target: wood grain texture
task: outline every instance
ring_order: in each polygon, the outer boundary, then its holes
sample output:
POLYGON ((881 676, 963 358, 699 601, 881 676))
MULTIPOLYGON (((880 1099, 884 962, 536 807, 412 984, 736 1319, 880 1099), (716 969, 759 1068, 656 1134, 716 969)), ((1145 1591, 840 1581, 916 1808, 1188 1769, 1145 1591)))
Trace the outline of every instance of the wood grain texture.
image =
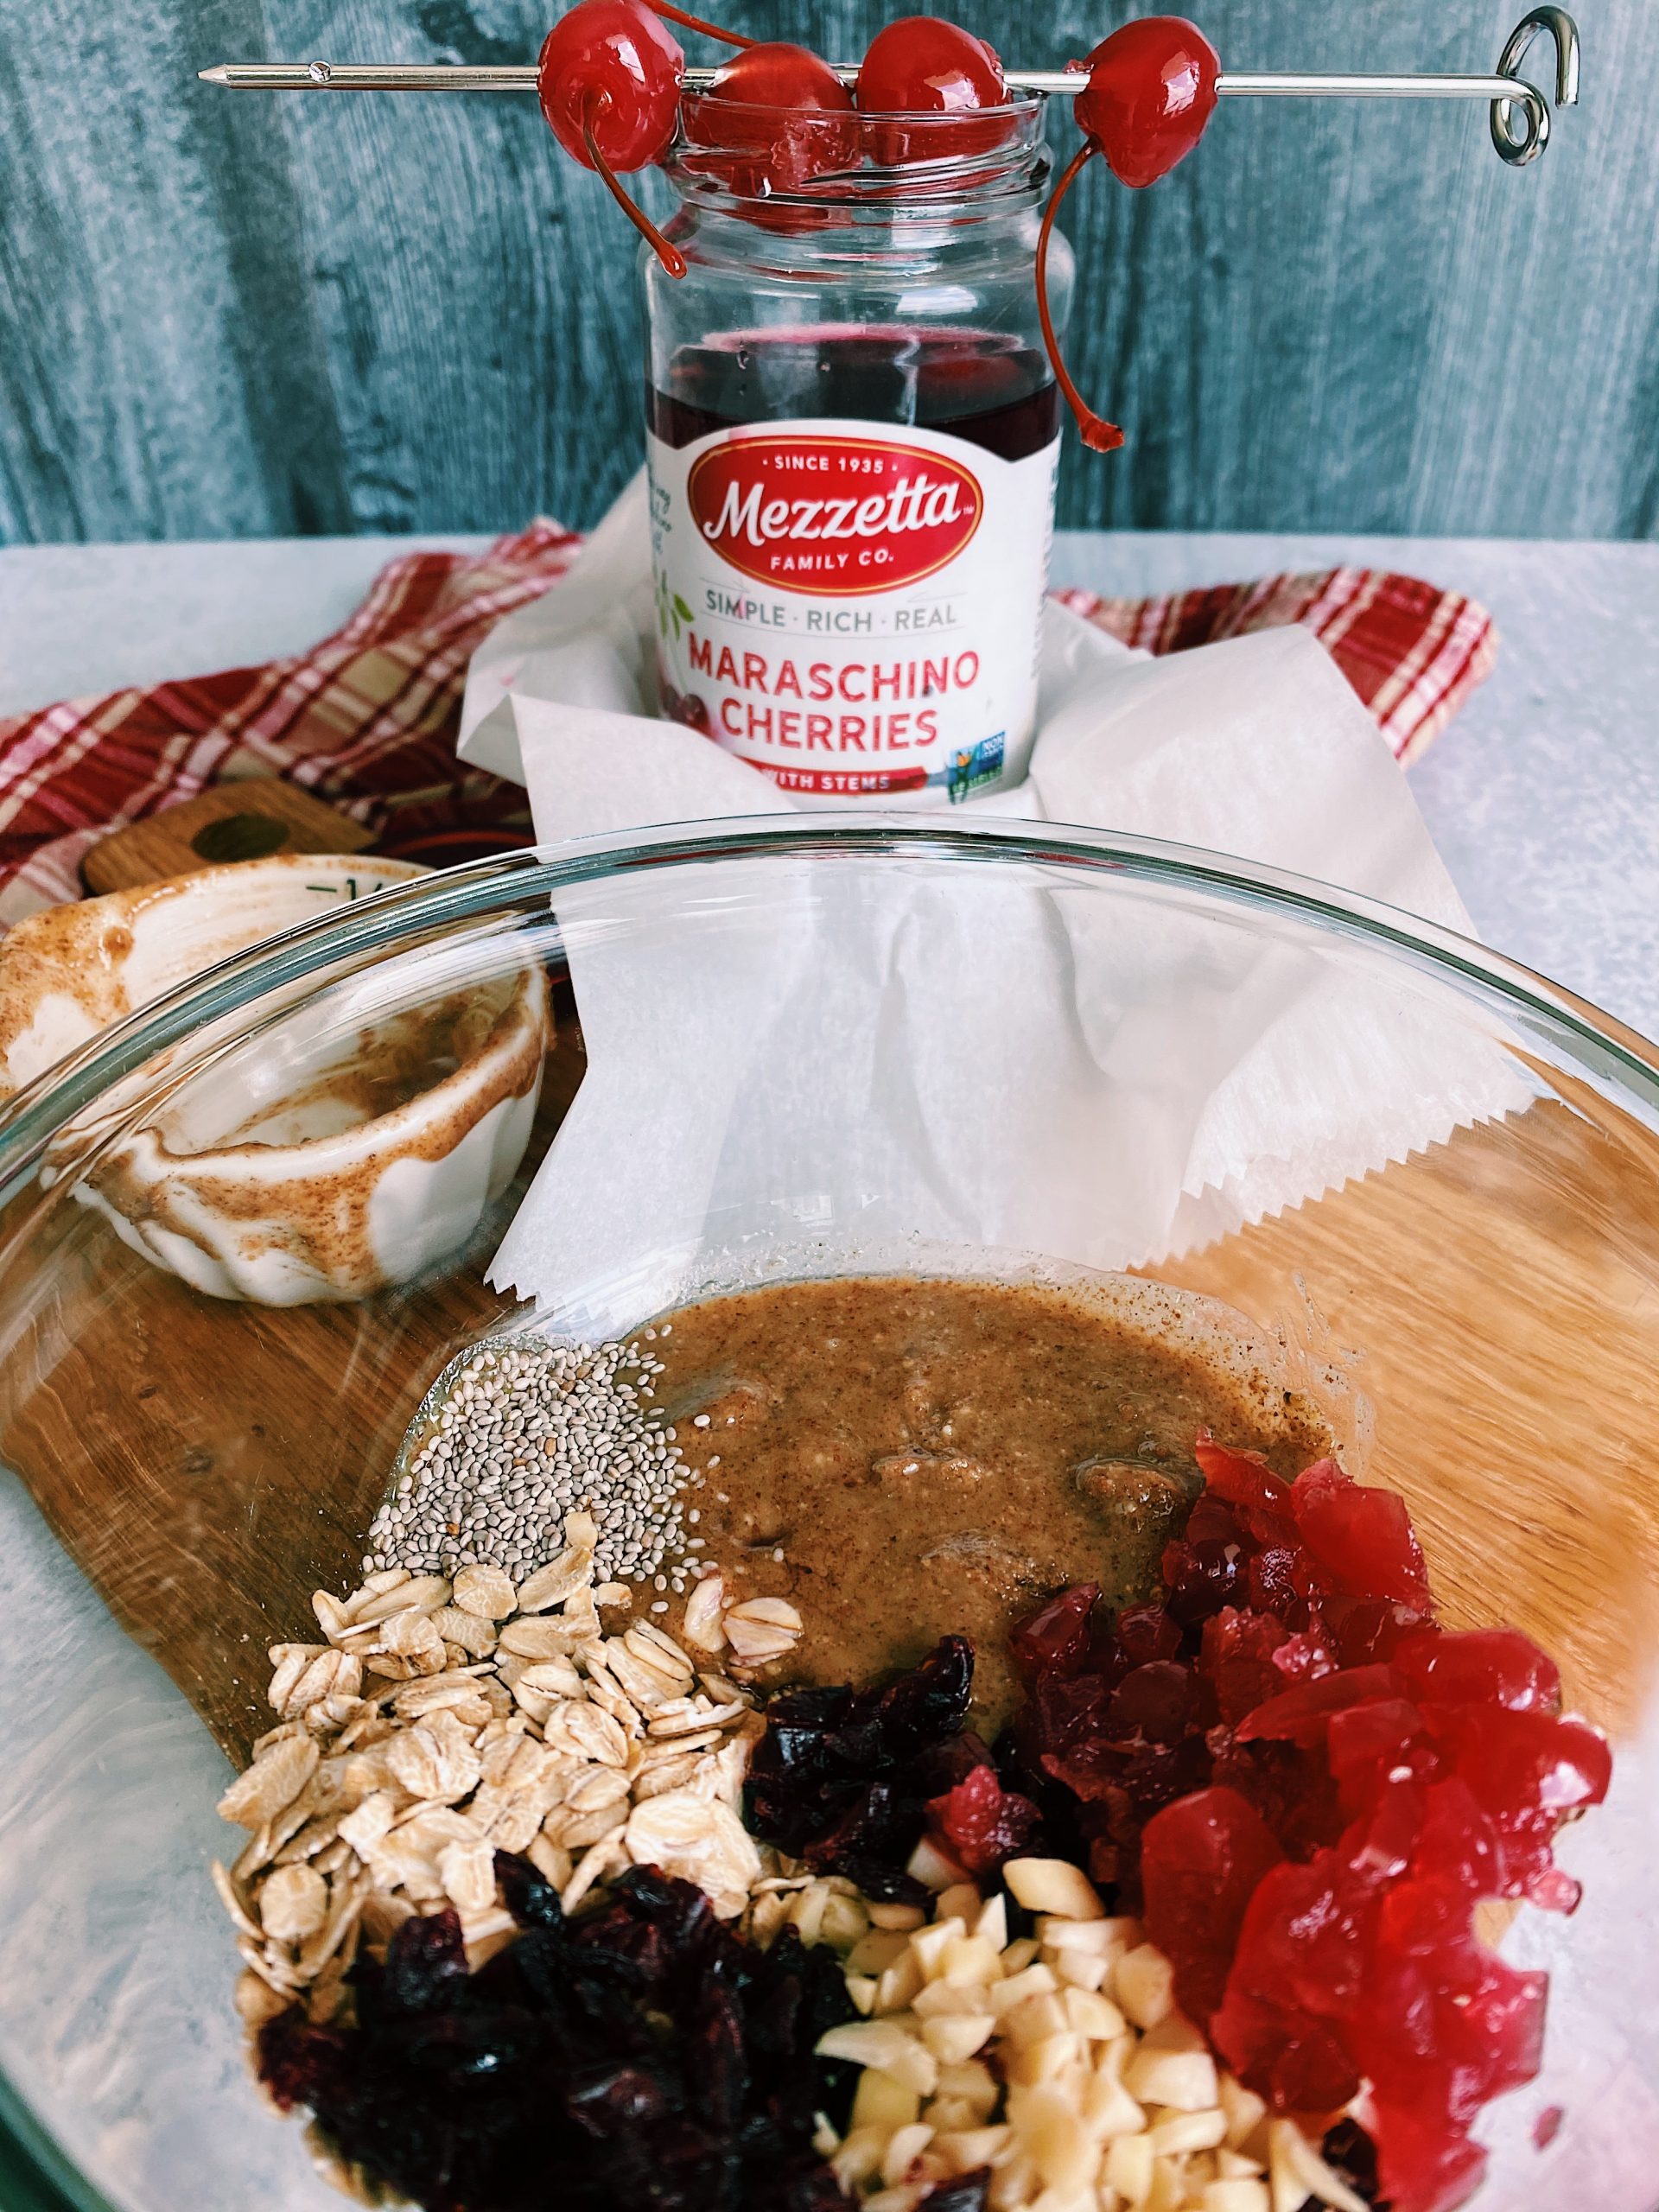
POLYGON ((373 841, 371 832, 296 785, 267 777, 238 779, 102 837, 88 849, 80 864, 81 880, 88 894, 100 894, 194 873, 222 861, 270 852, 348 854, 359 852, 373 841), (215 845, 210 833, 222 825, 229 837, 215 845), (269 833, 253 839, 236 836, 243 829, 269 833), (208 844, 206 853, 197 848, 198 838, 208 844))
MULTIPOLYGON (((1408 1497, 1448 1624, 1516 1622, 1558 1657, 1572 1703, 1623 1733, 1650 1698, 1659 1650, 1659 1508, 1651 1463, 1659 1411, 1659 1141, 1567 1090, 1516 1120, 1459 1130, 1450 1142, 1150 1273, 1224 1300, 1287 1340, 1289 1382, 1319 1388, 1331 1372, 1370 1403, 1376 1440, 1363 1471, 1408 1497)), ((481 1272, 586 1065, 565 998, 529 1160, 468 1251, 437 1281, 360 1304, 274 1311, 199 1297, 119 1243, 100 1218, 62 1196, 42 1207, 28 1193, 0 1221, 0 1294, 6 1389, 0 1399, 0 1451, 119 1619, 166 1667, 238 1764, 264 1726, 265 1648, 309 1633, 311 1590, 349 1587, 408 1423, 448 1362, 512 1311, 481 1272)))
MULTIPOLYGON (((42 0, 0 21, 0 542, 508 527, 540 511, 591 524, 637 464, 639 325, 630 242, 597 181, 560 157, 527 98, 233 96, 194 82, 194 70, 223 57, 516 60, 533 57, 549 16, 539 0, 125 0, 111 10, 42 0)), ((1075 339, 1084 385, 1128 430, 1128 449, 1105 460, 1071 450, 1061 480, 1068 524, 1647 537, 1659 533, 1659 177, 1649 152, 1659 77, 1651 0, 1581 0, 1585 96, 1541 162, 1516 173, 1491 153, 1480 106, 1230 101, 1192 159, 1152 194, 1133 194, 1092 174, 1067 209, 1082 270, 1075 339)), ((1208 0, 1203 21, 1233 67, 1490 68, 1520 2, 1208 0)), ((1131 10, 1080 1, 980 0, 974 25, 1033 66, 1074 56, 1131 10)), ((735 0, 731 22, 851 57, 895 6, 867 0, 735 0)))
POLYGON ((1263 1324, 1285 1327, 1315 1360, 1331 1357, 1369 1400, 1376 1426, 1367 1477, 1399 1490, 1408 1501, 1446 1622, 1458 1627, 1506 1620, 1523 1628, 1559 1659, 1570 1701, 1615 1732, 1632 1728, 1659 1670, 1659 1511, 1650 1445, 1659 1412, 1659 1141, 1631 1123, 1611 1126, 1600 1103, 1552 1076, 1560 1096, 1502 1124, 1459 1128, 1446 1144, 1246 1230, 1183 1263, 1153 1269, 1159 1277, 1223 1299, 1263 1324))

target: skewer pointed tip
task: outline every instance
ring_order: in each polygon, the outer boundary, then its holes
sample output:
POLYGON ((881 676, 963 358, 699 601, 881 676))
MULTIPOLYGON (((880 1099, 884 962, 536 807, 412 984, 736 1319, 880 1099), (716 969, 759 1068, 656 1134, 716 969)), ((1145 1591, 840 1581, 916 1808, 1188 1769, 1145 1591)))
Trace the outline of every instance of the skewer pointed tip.
POLYGON ((229 83, 229 73, 228 65, 219 64, 198 72, 200 80, 219 86, 224 86, 229 83))

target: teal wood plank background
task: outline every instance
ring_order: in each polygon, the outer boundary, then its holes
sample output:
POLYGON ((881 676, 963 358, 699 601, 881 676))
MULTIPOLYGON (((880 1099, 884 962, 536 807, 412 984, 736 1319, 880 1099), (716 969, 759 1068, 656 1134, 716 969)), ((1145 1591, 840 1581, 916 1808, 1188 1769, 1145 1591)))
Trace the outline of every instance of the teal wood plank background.
MULTIPOLYGON (((0 541, 508 527, 539 511, 590 523, 636 465, 639 330, 629 238, 594 180, 561 157, 528 99, 236 95, 195 84, 194 71, 221 58, 518 60, 534 56, 547 16, 533 0, 2 0, 0 22, 0 541)), ((1125 193, 1096 168, 1067 210, 1081 265, 1077 345, 1086 385, 1127 428, 1128 449, 1105 460, 1071 452, 1063 476, 1063 519, 1070 524, 1659 536, 1659 14, 1652 0, 1580 0, 1585 95, 1541 162, 1516 173, 1497 161, 1480 106, 1228 102, 1195 156, 1152 194, 1125 193)), ((1197 12, 1233 67, 1491 69, 1520 0, 1207 0, 1197 12)), ((1062 62, 1131 11, 1121 0, 976 0, 973 24, 1027 64, 1062 62)), ((728 21, 851 59, 899 0, 735 0, 728 21)))

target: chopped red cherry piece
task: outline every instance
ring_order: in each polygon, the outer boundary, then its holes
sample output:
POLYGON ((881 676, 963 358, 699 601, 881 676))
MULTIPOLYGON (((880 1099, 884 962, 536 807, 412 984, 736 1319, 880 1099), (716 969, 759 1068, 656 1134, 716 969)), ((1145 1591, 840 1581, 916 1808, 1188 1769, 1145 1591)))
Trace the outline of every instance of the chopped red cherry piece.
POLYGON ((1245 1910, 1262 1878, 1284 1856, 1273 1833, 1256 1808, 1234 1790, 1223 1787, 1198 1790, 1160 1810, 1147 1824, 1141 1839, 1144 1910, 1148 1936, 1173 1962, 1176 1999, 1190 2020, 1203 2024, 1221 2003, 1245 1910))
POLYGON ((1283 2112, 1330 2111, 1369 2082, 1382 2195, 1397 2212, 1452 2212, 1479 2178, 1484 2158, 1469 2133, 1483 2104, 1536 2073, 1545 1993, 1543 1977, 1511 1969, 1475 1933, 1477 1905, 1498 1896, 1570 1911, 1579 1887, 1553 1860, 1560 1827, 1606 1794, 1611 1758, 1598 1731, 1560 1712, 1560 1681, 1553 1662, 1516 1629, 1445 1631, 1435 1626, 1426 1567, 1403 1501, 1323 1461, 1287 1484, 1260 1459, 1202 1438, 1197 1450, 1207 1487, 1163 1557, 1165 1603, 1109 1617, 1090 1586, 1066 1592, 1014 1635, 1029 1693, 1014 1729, 1012 1774, 1041 1797, 1050 1836, 1071 1844, 1117 1911, 1140 1911, 1174 1966, 1178 1999, 1245 2082, 1283 2112))
POLYGON ((1218 1445, 1208 1430, 1200 1430, 1193 1453, 1211 1493, 1236 1507, 1261 1509, 1287 1519, 1291 1510, 1291 1486, 1272 1471, 1263 1453, 1237 1451, 1218 1445))
POLYGON ((1395 1647, 1389 1659, 1412 1695, 1450 1703, 1471 1702, 1493 1703, 1515 1711, 1560 1712, 1560 1679, 1554 1662, 1517 1629, 1500 1627, 1458 1632, 1419 1630, 1395 1647))
POLYGON ((1306 1749, 1325 1741, 1332 1715, 1347 1708, 1390 1698, 1399 1685, 1388 1667, 1372 1666, 1330 1673, 1298 1684, 1259 1706, 1241 1722, 1235 1732, 1239 1740, 1268 1739, 1291 1741, 1306 1749))
POLYGON ((1090 1623, 1101 1592, 1098 1585, 1074 1585, 1013 1631, 1010 1642, 1015 1658, 1027 1669, 1060 1675, 1077 1673, 1090 1652, 1090 1623))
POLYGON ((1170 171, 1197 143, 1216 106, 1220 59, 1195 24, 1177 16, 1150 16, 1128 22, 1109 35, 1087 58, 1088 83, 1074 102, 1077 122, 1121 182, 1135 188, 1148 187, 1170 171))
POLYGON ((1189 1734, 1195 1708, 1194 1678, 1190 1668, 1176 1660, 1155 1660, 1129 1670, 1113 1690, 1107 1713, 1107 1726, 1120 1741, 1135 1738, 1147 1745, 1171 1746, 1179 1743, 1189 1734))
POLYGON ((1352 1811, 1374 1802, 1392 1773, 1399 1772, 1439 1774, 1440 1763, 1427 1742, 1424 1718, 1415 1707, 1402 1698, 1379 1698, 1355 1703, 1330 1713, 1325 1730, 1325 1757, 1345 1806, 1352 1811))
POLYGON ((750 200, 796 191, 816 178, 851 168, 857 152, 856 127, 844 120, 854 113, 853 96, 829 64, 801 45, 775 41, 752 45, 720 67, 702 97, 687 105, 683 119, 688 140, 696 147, 710 149, 714 158, 701 162, 736 193, 750 200))
POLYGON ((1390 1490, 1357 1484, 1331 1459, 1318 1462, 1296 1478, 1291 1494, 1295 1520, 1304 1542, 1334 1592, 1362 1599, 1385 1599, 1427 1610, 1430 1599, 1426 1569, 1404 1501, 1390 1490))

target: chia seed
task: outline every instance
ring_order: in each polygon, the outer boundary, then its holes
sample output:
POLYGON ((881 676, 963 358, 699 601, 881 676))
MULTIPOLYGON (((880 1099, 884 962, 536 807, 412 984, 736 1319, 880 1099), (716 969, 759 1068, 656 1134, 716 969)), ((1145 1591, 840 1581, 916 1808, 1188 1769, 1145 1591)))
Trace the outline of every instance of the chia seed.
POLYGON ((523 1338, 480 1350, 462 1370, 442 1400, 434 1428, 382 1503, 371 1526, 365 1573, 391 1567, 449 1574, 463 1564, 483 1563, 523 1573, 526 1561, 544 1562, 562 1548, 564 1517, 574 1506, 590 1512, 598 1528, 595 1580, 649 1581, 664 1589, 663 1562, 685 1549, 680 1494, 690 1472, 660 1416, 641 1404, 650 1390, 635 1379, 652 1368, 637 1343, 558 1344, 523 1338))

